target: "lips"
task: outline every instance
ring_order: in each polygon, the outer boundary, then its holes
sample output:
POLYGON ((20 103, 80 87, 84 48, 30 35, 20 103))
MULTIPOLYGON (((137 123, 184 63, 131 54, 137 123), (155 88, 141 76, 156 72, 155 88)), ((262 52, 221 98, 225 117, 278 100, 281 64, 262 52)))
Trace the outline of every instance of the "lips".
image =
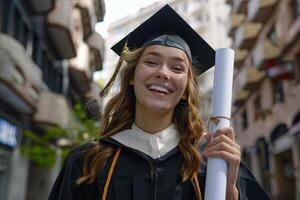
POLYGON ((151 84, 146 87, 151 91, 157 92, 163 94, 169 94, 173 91, 171 89, 165 86, 160 85, 156 84, 151 84))

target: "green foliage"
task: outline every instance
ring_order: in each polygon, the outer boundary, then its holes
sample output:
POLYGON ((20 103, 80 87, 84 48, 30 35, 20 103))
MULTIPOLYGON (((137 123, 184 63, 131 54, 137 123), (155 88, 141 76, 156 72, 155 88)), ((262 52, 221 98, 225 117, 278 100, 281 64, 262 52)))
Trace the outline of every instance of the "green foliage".
POLYGON ((61 157, 65 158, 69 151, 75 146, 82 143, 90 140, 97 137, 99 128, 98 126, 97 128, 98 122, 92 119, 88 119, 83 107, 79 102, 74 107, 73 112, 78 122, 72 124, 68 130, 65 130, 59 127, 52 127, 45 130, 44 134, 40 135, 40 136, 30 130, 24 131, 24 135, 28 144, 21 145, 21 151, 23 155, 27 156, 29 160, 34 161, 38 166, 43 167, 51 167, 55 165, 56 159, 56 149, 59 148, 62 150, 61 157), (57 146, 55 142, 56 142, 58 138, 65 138, 71 141, 71 145, 62 147, 57 146))
POLYGON ((55 163, 56 157, 56 153, 55 148, 49 143, 58 135, 60 135, 65 134, 62 129, 56 128, 58 127, 53 127, 48 130, 42 137, 38 136, 34 133, 31 131, 27 130, 23 133, 26 138, 29 142, 28 144, 24 145, 21 146, 21 150, 22 154, 28 156, 29 160, 31 160, 35 162, 38 166, 45 167, 52 167, 55 163))

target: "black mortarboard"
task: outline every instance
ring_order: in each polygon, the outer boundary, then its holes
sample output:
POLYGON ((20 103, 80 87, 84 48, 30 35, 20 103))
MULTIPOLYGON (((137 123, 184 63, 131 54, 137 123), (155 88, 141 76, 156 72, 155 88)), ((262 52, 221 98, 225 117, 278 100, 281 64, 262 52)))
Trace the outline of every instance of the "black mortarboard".
POLYGON ((178 48, 186 52, 188 56, 192 61, 194 66, 198 74, 202 73, 213 66, 214 66, 215 62, 215 50, 200 36, 183 19, 168 5, 166 5, 147 20, 126 36, 120 41, 112 47, 112 50, 120 56, 125 45, 127 45, 129 49, 134 49, 142 47, 156 44, 178 48))

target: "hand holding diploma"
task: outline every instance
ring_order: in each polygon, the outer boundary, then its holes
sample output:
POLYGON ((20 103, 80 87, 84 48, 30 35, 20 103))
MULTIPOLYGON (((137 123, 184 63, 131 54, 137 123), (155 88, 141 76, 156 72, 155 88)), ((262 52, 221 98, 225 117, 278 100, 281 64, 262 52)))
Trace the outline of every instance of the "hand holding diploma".
POLYGON ((240 160, 240 149, 239 145, 235 143, 234 136, 234 132, 230 125, 231 99, 232 93, 233 71, 234 52, 231 49, 224 48, 216 50, 216 62, 214 80, 213 95, 212 104, 213 110, 210 122, 211 125, 210 132, 208 136, 208 145, 204 153, 208 158, 207 174, 205 196, 205 200, 215 200, 238 199, 238 192, 236 185, 240 160))

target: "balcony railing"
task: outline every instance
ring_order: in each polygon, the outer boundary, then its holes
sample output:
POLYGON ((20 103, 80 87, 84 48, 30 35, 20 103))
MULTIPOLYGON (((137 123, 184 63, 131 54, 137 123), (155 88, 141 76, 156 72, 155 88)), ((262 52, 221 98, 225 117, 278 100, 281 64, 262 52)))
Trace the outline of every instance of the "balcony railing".
POLYGON ((235 60, 234 62, 235 68, 240 68, 240 67, 243 63, 248 54, 248 50, 242 49, 236 49, 235 52, 235 60))
POLYGON ((94 32, 88 37, 87 41, 87 45, 88 44, 91 50, 91 53, 93 57, 91 65, 91 67, 97 70, 101 70, 102 68, 103 61, 104 57, 104 53, 105 45, 104 40, 98 33, 94 32))
POLYGON ((248 19, 249 19, 256 22, 266 22, 269 18, 272 13, 274 13, 274 8, 278 0, 250 0, 248 4, 248 19))
POLYGON ((259 23, 245 22, 244 24, 239 26, 235 33, 234 49, 235 48, 250 49, 254 43, 260 32, 262 28, 262 25, 259 23))
POLYGON ((247 12, 247 4, 248 0, 233 0, 232 12, 233 11, 235 13, 242 13, 246 14, 247 12))
POLYGON ((230 20, 229 21, 229 36, 232 37, 234 33, 234 32, 238 27, 245 19, 245 15, 241 14, 233 13, 235 14, 232 14, 230 18, 232 19, 230 20))
POLYGON ((38 108, 37 111, 34 115, 33 119, 37 125, 44 127, 53 126, 57 126, 64 129, 67 129, 71 120, 71 110, 64 96, 54 93, 47 91, 45 91, 40 94, 40 98, 37 105, 38 108))
POLYGON ((85 39, 89 36, 91 35, 97 20, 96 19, 96 14, 93 0, 77 0, 76 4, 76 8, 77 7, 80 9, 83 28, 84 37, 85 39))
POLYGON ((72 10, 73 8, 72 1, 58 0, 56 0, 54 9, 50 12, 49 13, 47 17, 48 29, 50 35, 54 44, 54 46, 57 50, 58 56, 60 58, 71 58, 75 56, 76 55, 74 43, 73 39, 72 34, 74 31, 73 11, 72 10))
POLYGON ((84 94, 90 90, 90 86, 92 71, 91 73, 90 62, 90 51, 88 45, 83 42, 79 44, 77 51, 76 57, 70 59, 69 63, 71 76, 74 81, 77 88, 80 92, 82 94, 84 94))
POLYGON ((246 84, 245 82, 244 88, 248 90, 252 90, 255 89, 258 84, 266 77, 266 73, 263 71, 258 70, 252 66, 248 68, 247 69, 246 84))
POLYGON ((98 23, 99 22, 103 21, 105 12, 105 5, 104 0, 93 0, 93 3, 95 4, 93 4, 95 11, 97 19, 98 23))
MULTIPOLYGON (((39 92, 46 88, 46 87, 42 80, 42 75, 40 70, 26 53, 26 51, 20 43, 10 36, 2 34, 0 34, 0 48, 1 54, 0 58, 1 59, 0 72, 0 81, 4 84, 0 87, 6 87, 9 93, 14 94, 15 99, 20 98, 17 101, 24 112, 33 112, 36 108, 36 103, 39 97, 39 92)), ((13 98, 11 95, 11 97, 7 96, 7 98, 13 98)))
POLYGON ((35 13, 39 14, 43 14, 48 12, 54 8, 54 1, 56 0, 29 0, 28 2, 29 4, 32 8, 35 13))
POLYGON ((237 106, 241 105, 242 104, 246 101, 250 94, 249 91, 248 91, 241 89, 242 90, 238 90, 235 95, 234 100, 234 105, 237 106))

